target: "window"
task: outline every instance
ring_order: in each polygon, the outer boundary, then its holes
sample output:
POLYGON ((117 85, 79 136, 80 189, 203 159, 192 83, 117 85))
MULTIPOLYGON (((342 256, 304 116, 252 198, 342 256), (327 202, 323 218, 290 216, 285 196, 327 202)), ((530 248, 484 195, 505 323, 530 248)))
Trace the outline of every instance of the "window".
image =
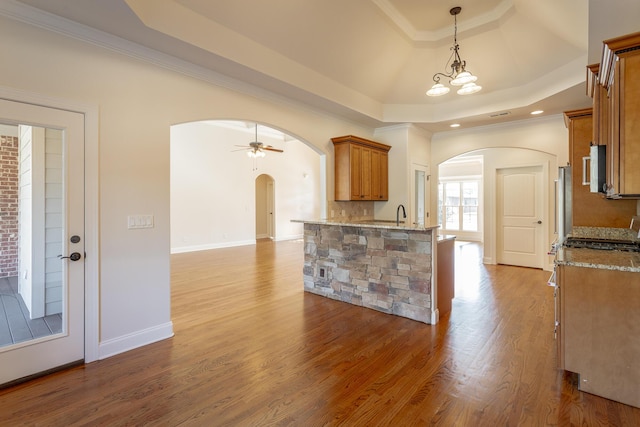
POLYGON ((442 181, 439 183, 438 212, 438 223, 443 230, 458 231, 479 231, 478 216, 479 188, 480 180, 461 180, 459 181, 442 181))

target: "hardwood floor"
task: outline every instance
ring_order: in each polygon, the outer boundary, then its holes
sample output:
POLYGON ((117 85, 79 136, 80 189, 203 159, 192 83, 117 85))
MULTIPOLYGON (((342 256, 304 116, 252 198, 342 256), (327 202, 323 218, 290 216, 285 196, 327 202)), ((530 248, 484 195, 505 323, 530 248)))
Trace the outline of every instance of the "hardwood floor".
POLYGON ((261 242, 257 245, 172 256, 172 315, 176 337, 129 352, 0 391, 0 425, 73 426, 77 425, 242 426, 290 425, 295 426, 410 426, 427 425, 456 426, 536 426, 540 425, 619 426, 640 426, 640 409, 577 391, 575 377, 557 370, 553 333, 553 290, 545 285, 549 272, 508 266, 482 266, 475 243, 456 246, 456 293, 451 313, 432 326, 302 292, 302 242, 261 242))

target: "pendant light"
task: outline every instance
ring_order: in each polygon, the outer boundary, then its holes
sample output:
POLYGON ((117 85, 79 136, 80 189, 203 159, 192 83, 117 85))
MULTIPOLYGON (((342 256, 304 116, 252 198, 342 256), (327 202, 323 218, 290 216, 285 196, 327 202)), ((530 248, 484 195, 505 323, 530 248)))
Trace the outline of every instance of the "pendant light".
POLYGON ((476 93, 483 88, 476 84, 477 78, 470 72, 466 70, 466 61, 462 60, 459 54, 459 46, 457 42, 457 16, 461 11, 461 7, 455 7, 450 10, 450 14, 454 16, 454 45, 450 48, 453 52, 447 64, 447 66, 453 57, 453 61, 450 65, 451 71, 447 73, 436 73, 432 76, 435 83, 430 90, 425 93, 429 96, 439 96, 447 94, 451 89, 440 82, 441 76, 449 79, 449 83, 454 86, 463 86, 456 91, 460 95, 466 95, 476 93))

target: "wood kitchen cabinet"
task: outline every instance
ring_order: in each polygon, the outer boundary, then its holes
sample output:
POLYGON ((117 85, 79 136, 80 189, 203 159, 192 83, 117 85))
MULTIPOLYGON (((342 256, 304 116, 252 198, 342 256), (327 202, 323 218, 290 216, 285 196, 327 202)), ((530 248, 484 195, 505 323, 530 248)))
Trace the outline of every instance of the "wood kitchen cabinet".
POLYGON ((569 131, 569 161, 572 168, 572 226, 604 227, 627 228, 632 218, 636 213, 636 200, 609 200, 599 193, 591 193, 588 185, 583 185, 583 157, 590 156, 590 145, 593 135, 593 120, 592 108, 569 111, 564 113, 566 125, 569 131))
POLYGON ((335 201, 388 201, 388 152, 391 147, 387 145, 348 134, 347 136, 333 138, 335 163, 335 201))
POLYGON ((380 150, 372 150, 371 155, 371 200, 388 200, 388 153, 380 150))
POLYGON ((557 332, 559 354, 558 360, 560 368, 579 374, 579 390, 591 393, 634 406, 640 407, 640 341, 637 337, 640 333, 640 285, 637 272, 559 265, 557 269, 557 289, 559 300, 559 325, 557 332))
POLYGON ((588 86, 589 94, 593 97, 599 128, 593 137, 598 145, 607 145, 607 195, 612 198, 625 197, 640 198, 640 170, 638 166, 640 159, 640 32, 604 41, 602 60, 597 69, 593 66, 588 67, 588 78, 597 73, 597 84, 592 87, 588 86))

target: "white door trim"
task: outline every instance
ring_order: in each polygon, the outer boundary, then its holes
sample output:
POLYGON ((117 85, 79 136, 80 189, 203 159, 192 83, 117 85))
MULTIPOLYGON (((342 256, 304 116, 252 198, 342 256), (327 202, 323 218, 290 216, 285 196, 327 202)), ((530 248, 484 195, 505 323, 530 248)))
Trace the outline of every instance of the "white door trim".
POLYGON ((98 123, 98 106, 76 102, 29 92, 0 86, 0 98, 35 105, 80 113, 84 115, 85 149, 85 231, 84 235, 86 256, 85 261, 85 340, 85 352, 84 359, 86 364, 99 359, 99 318, 100 312, 99 289, 99 267, 100 263, 99 242, 99 177, 98 172, 99 168, 98 145, 99 138, 98 123))

